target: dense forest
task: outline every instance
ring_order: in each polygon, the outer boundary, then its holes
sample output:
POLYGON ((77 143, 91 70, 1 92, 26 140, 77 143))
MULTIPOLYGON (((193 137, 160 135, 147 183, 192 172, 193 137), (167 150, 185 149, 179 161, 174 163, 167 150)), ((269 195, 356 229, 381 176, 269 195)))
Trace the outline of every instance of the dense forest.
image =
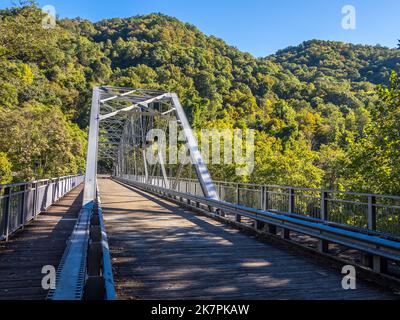
POLYGON ((44 29, 42 25, 43 14, 34 4, 0 11, 0 183, 83 172, 84 168, 88 119, 92 86, 102 84, 174 91, 179 95, 194 128, 250 128, 256 130, 256 162, 253 174, 247 177, 234 176, 230 167, 211 168, 213 178, 224 180, 241 180, 260 183, 396 194, 400 194, 400 130, 400 81, 397 75, 400 59, 400 50, 374 46, 355 45, 338 42, 312 40, 295 47, 291 47, 264 58, 256 58, 233 47, 213 36, 206 36, 194 26, 161 14, 153 14, 123 19, 116 18, 95 23, 78 18, 58 20, 56 29, 44 29))

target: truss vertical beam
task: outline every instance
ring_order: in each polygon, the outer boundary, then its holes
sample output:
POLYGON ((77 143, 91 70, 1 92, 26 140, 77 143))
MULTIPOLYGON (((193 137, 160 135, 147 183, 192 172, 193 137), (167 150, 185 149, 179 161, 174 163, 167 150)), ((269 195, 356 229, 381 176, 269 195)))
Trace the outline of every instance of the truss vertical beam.
POLYGON ((146 150, 142 149, 144 150, 142 150, 143 158, 145 173, 146 183, 150 182, 149 181, 149 174, 147 161, 146 154, 146 150))
POLYGON ((99 88, 95 87, 93 91, 91 111, 90 120, 90 125, 88 141, 87 157, 86 166, 85 186, 84 191, 84 199, 83 204, 84 206, 91 202, 95 200, 96 196, 97 188, 97 164, 98 150, 99 128, 99 117, 100 99, 100 95, 99 88))

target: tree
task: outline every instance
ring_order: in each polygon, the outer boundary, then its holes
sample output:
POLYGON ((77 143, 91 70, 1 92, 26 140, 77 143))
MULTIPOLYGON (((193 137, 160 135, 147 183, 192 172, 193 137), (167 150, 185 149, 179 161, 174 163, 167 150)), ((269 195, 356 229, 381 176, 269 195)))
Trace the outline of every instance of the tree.
POLYGON ((84 167, 86 146, 86 135, 81 132, 77 126, 69 123, 63 114, 60 109, 44 106, 39 104, 31 105, 29 104, 20 109, 12 110, 0 109, 0 151, 7 156, 8 160, 12 163, 13 169, 16 173, 16 177, 17 181, 30 180, 37 178, 47 178, 72 174, 80 173, 84 171, 84 167))
POLYGON ((376 84, 388 85, 390 71, 399 69, 400 51, 383 47, 355 45, 340 42, 313 40, 282 50, 271 56, 259 59, 230 46, 221 39, 207 36, 194 26, 161 14, 109 19, 94 23, 79 18, 58 20, 55 29, 42 29, 43 12, 33 3, 29 1, 21 6, 0 11, 0 150, 3 154, 3 163, 11 164, 17 180, 41 177, 81 171, 84 165, 85 135, 88 123, 93 85, 113 85, 145 88, 174 92, 178 94, 194 128, 224 127, 256 130, 256 173, 242 179, 234 175, 234 166, 211 168, 216 177, 244 181, 287 184, 302 186, 398 192, 398 163, 396 127, 396 81, 393 76, 391 86, 377 91, 376 84))
POLYGON ((398 124, 400 120, 400 80, 397 73, 393 72, 390 79, 390 86, 380 86, 379 93, 381 103, 377 104, 371 111, 372 120, 365 130, 365 137, 353 145, 350 150, 350 156, 351 162, 348 167, 347 176, 355 178, 352 184, 353 189, 359 189, 370 192, 396 194, 400 194, 400 168, 399 164, 400 154, 400 132, 398 128, 398 124))
POLYGON ((6 184, 12 182, 12 173, 11 169, 12 167, 10 161, 9 161, 7 156, 4 152, 0 152, 0 184, 6 184))

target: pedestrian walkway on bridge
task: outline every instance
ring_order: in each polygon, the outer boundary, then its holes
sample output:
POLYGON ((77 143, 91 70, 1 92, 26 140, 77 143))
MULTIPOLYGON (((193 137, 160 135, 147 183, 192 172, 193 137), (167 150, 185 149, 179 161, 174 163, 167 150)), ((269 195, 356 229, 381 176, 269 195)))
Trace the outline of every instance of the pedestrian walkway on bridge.
POLYGON ((345 291, 341 284, 343 275, 309 261, 297 255, 292 254, 256 239, 222 223, 186 210, 172 203, 114 181, 109 179, 98 180, 114 273, 114 277, 118 299, 391 299, 393 296, 358 280, 356 290, 345 291))
POLYGON ((51 206, 46 212, 41 214, 33 221, 15 235, 7 242, 0 242, 0 300, 44 300, 49 292, 42 288, 42 279, 44 276, 41 269, 45 266, 53 266, 57 269, 66 247, 67 240, 70 236, 75 224, 82 205, 83 189, 83 184, 74 189, 59 201, 51 206))

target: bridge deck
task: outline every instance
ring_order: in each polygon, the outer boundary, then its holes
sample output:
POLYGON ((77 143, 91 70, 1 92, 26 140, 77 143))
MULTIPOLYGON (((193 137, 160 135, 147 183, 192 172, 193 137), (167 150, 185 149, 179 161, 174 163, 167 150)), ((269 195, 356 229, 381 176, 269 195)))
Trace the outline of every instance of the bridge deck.
POLYGON ((41 274, 42 266, 51 265, 57 268, 66 246, 66 242, 69 237, 76 222, 76 219, 82 204, 82 192, 83 184, 73 190, 58 202, 49 208, 47 212, 38 216, 38 218, 13 237, 6 243, 0 243, 0 299, 13 300, 41 300, 46 298, 48 292, 42 289, 41 282, 44 275, 41 274))
POLYGON ((358 281, 357 290, 346 291, 341 288, 342 275, 251 237, 214 220, 192 213, 173 204, 137 190, 136 191, 110 180, 99 180, 99 186, 106 227, 108 235, 118 298, 123 299, 386 299, 392 296, 358 281))

